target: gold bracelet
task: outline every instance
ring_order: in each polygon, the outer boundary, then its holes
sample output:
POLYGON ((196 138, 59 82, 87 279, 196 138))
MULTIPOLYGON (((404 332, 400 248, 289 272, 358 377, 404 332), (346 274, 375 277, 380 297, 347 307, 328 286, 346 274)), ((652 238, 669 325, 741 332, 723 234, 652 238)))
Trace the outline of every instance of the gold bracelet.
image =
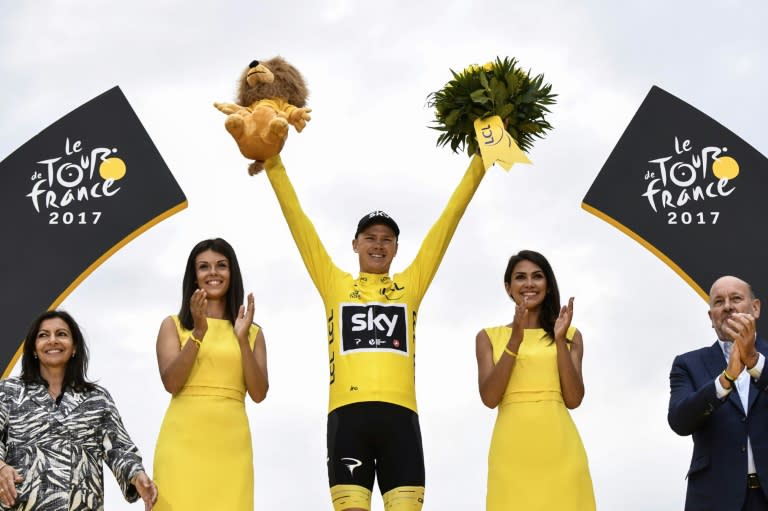
POLYGON ((732 377, 727 373, 727 369, 726 369, 724 370, 723 370, 722 374, 726 380, 732 384, 734 384, 736 380, 736 379, 732 377))
POLYGON ((194 335, 190 334, 190 340, 194 342, 197 346, 199 350, 201 347, 202 341, 194 337, 194 335))
POLYGON ((506 346, 504 352, 513 357, 518 357, 518 353, 515 353, 508 348, 506 346))

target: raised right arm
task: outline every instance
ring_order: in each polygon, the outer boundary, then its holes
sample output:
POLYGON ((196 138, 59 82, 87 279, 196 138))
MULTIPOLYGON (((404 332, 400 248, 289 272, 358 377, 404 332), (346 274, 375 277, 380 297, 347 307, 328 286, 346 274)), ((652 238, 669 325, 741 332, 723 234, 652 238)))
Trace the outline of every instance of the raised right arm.
MULTIPOLYGON (((478 383, 481 400, 488 408, 496 408, 501 401, 508 384, 509 379, 516 362, 516 355, 511 355, 506 351, 502 353, 500 358, 495 365, 493 361, 493 351, 490 339, 486 331, 482 330, 476 335, 476 355, 478 367, 478 383)), ((514 354, 518 353, 522 340, 522 329, 514 329, 505 347, 514 354)))
POLYGON ((161 379, 166 390, 173 395, 177 394, 185 384, 193 367, 199 348, 196 342, 190 340, 182 347, 174 320, 170 316, 165 318, 161 324, 156 343, 157 360, 161 379))
POLYGON ((340 271, 333 263, 321 241, 312 223, 303 210, 293 187, 288 177, 279 155, 271 158, 265 162, 265 167, 268 178, 277 198, 289 228, 305 265, 313 282, 321 295, 325 296, 331 274, 340 271))

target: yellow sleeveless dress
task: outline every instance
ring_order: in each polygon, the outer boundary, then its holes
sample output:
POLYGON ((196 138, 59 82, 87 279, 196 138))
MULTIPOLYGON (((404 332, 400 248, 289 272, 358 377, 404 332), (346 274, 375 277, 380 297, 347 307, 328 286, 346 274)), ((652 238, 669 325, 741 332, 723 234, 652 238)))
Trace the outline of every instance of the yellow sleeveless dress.
MULTIPOLYGON (((499 407, 490 448, 488 462, 487 511, 508 511, 512 509, 524 509, 528 511, 589 511, 595 509, 594 494, 585 451, 581 439, 562 398, 556 359, 556 346, 543 329, 526 329, 516 363, 499 407)), ((498 362, 511 334, 511 328, 504 326, 484 329, 492 342, 494 363, 498 362)), ((566 337, 571 340, 576 328, 570 327, 566 337)))
MULTIPOLYGON (((158 489, 158 499, 153 511, 194 511, 201 510, 253 511, 253 470, 251 436, 244 403, 246 391, 240 348, 231 323, 227 320, 208 318, 208 329, 186 383, 182 390, 172 397, 160 430, 155 451, 153 476, 158 489)), ((173 316, 182 346, 188 341, 191 332, 181 327, 177 316, 173 316)), ((248 337, 252 348, 259 328, 253 324, 248 337)))

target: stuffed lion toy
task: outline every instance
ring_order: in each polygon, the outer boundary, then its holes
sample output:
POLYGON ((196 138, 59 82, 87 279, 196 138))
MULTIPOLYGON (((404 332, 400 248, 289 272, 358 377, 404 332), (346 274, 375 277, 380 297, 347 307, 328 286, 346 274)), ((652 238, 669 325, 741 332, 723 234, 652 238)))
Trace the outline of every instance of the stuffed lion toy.
POLYGON ((235 140, 243 156, 254 161, 249 167, 249 174, 254 175, 264 169, 263 164, 265 160, 280 153, 288 135, 288 125, 293 125, 297 132, 301 132, 311 118, 309 114, 312 110, 305 107, 308 92, 303 78, 296 68, 279 56, 263 62, 255 60, 244 70, 240 78, 236 104, 215 102, 214 106, 227 115, 225 127, 235 140))

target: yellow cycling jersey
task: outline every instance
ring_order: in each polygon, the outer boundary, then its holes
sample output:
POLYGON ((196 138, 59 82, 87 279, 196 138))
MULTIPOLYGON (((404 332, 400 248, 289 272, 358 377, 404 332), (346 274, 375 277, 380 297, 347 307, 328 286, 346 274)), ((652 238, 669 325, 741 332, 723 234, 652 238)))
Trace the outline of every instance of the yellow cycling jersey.
POLYGON ((438 268, 462 215, 485 174, 481 158, 475 156, 444 210, 425 238, 413 262, 402 272, 394 275, 361 273, 355 278, 335 265, 321 242, 313 225, 302 209, 281 160, 278 155, 265 163, 267 174, 304 263, 324 303, 326 312, 330 382, 329 411, 348 404, 367 401, 383 401, 406 407, 416 412, 415 381, 415 329, 419 305, 438 268))

